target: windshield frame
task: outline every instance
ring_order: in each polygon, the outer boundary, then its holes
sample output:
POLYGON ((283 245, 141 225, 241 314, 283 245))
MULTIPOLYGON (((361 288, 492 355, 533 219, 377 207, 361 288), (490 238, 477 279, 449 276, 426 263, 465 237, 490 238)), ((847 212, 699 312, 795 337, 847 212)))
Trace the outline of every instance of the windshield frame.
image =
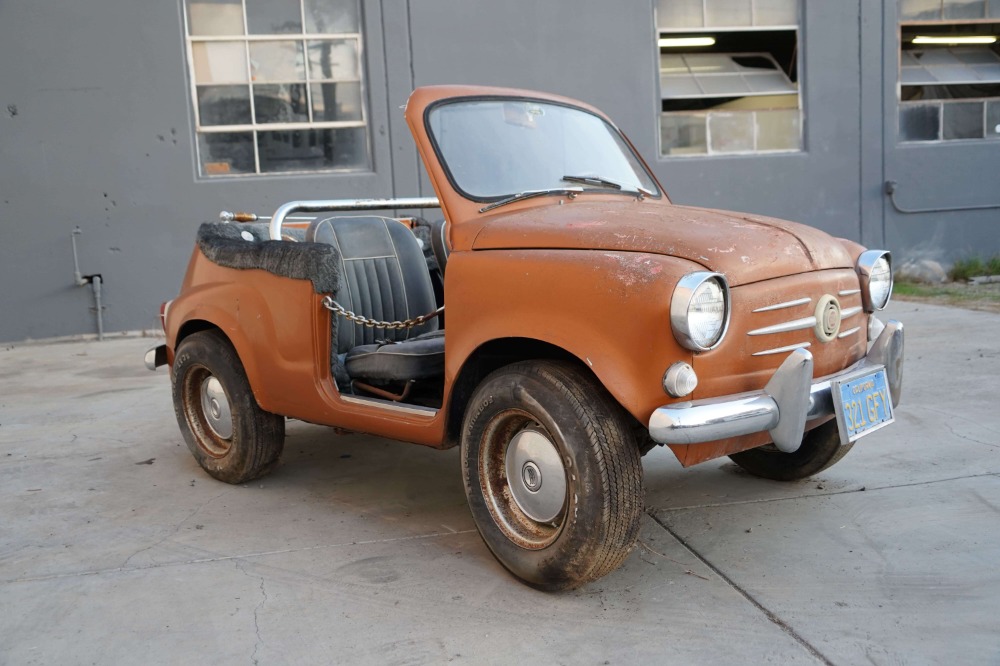
POLYGON ((608 194, 633 197, 637 194, 653 199, 661 199, 663 195, 662 187, 644 160, 631 143, 619 129, 603 115, 577 105, 540 97, 509 95, 473 95, 467 96, 442 98, 431 103, 425 108, 423 115, 424 130, 434 151, 436 159, 453 190, 464 198, 477 203, 493 203, 517 194, 517 191, 494 196, 482 196, 469 193, 458 185, 443 155, 430 123, 430 115, 435 109, 452 104, 487 101, 497 101, 530 102, 567 108, 584 113, 600 120, 620 141, 643 171, 655 188, 651 193, 642 193, 629 189, 615 190, 604 187, 585 188, 583 192, 608 194))

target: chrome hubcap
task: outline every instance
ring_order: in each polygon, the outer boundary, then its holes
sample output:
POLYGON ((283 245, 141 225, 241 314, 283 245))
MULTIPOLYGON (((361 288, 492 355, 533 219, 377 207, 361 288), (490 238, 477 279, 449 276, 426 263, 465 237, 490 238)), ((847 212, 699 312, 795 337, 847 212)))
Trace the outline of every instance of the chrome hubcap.
POLYGON ((215 376, 209 376, 201 382, 201 404, 206 423, 210 430, 218 437, 222 439, 229 439, 233 433, 233 424, 230 404, 221 383, 215 376))
POLYGON ((564 506, 567 486, 564 467, 558 449, 544 434, 532 429, 526 429, 517 433, 508 444, 505 460, 506 474, 512 497, 519 508, 531 519, 543 523, 551 522, 558 517, 564 506))

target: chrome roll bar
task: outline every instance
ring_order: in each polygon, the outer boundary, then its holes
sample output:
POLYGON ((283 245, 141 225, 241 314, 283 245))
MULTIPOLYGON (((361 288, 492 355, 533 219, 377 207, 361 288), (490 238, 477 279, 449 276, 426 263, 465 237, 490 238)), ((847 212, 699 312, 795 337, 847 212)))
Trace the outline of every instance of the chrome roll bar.
POLYGON ((269 228, 269 235, 272 240, 281 240, 281 229, 284 221, 290 214, 298 212, 316 213, 331 211, 364 211, 398 209, 417 209, 436 208, 440 206, 438 199, 433 197, 420 198, 362 199, 318 200, 304 200, 288 202, 282 205, 276 210, 271 218, 269 228))

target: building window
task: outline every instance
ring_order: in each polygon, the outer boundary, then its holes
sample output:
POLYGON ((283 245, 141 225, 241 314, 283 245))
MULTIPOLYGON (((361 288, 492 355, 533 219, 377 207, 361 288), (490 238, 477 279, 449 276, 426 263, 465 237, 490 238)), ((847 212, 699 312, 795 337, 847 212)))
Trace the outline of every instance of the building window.
POLYGON ((362 60, 361 18, 358 0, 185 0, 186 43, 197 140, 199 171, 202 177, 371 169, 362 60))
POLYGON ((660 155, 674 157, 800 151, 802 144, 802 117, 798 75, 798 53, 799 17, 798 0, 658 0, 657 20, 660 75, 660 155))
POLYGON ((900 0, 899 139, 903 142, 925 142, 1000 139, 1000 0, 900 0))

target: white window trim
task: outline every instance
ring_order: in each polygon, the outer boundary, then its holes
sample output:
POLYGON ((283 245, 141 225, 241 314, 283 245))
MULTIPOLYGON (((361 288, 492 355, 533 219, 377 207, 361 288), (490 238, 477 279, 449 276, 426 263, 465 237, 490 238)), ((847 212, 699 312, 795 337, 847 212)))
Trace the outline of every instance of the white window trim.
MULTIPOLYGON (((365 148, 369 163, 362 167, 339 167, 319 169, 262 172, 260 164, 259 133, 264 132, 333 129, 369 127, 367 95, 364 72, 364 61, 363 16, 360 0, 354 0, 358 5, 359 32, 353 33, 306 33, 304 0, 298 0, 302 31, 297 33, 269 34, 250 34, 248 28, 246 0, 241 0, 243 35, 192 35, 189 23, 188 2, 181 1, 190 102, 194 117, 196 175, 199 180, 218 180, 226 178, 276 177, 292 175, 371 172, 372 140, 370 131, 365 132, 365 148), (251 124, 227 125, 201 125, 198 86, 195 75, 193 45, 197 43, 222 43, 227 42, 244 44, 251 119, 251 124), (308 121, 281 123, 257 123, 251 71, 250 44, 256 42, 274 42, 289 41, 303 44, 305 79, 291 81, 283 80, 259 82, 259 85, 305 85, 308 121), (254 173, 232 173, 212 175, 204 172, 198 136, 208 134, 250 132, 252 136, 254 163, 254 173), (332 80, 311 78, 306 43, 310 41, 347 40, 356 40, 358 63, 357 78, 332 80), (312 83, 360 83, 361 120, 349 121, 313 121, 312 83)), ((201 85, 245 85, 239 82, 201 85)))

